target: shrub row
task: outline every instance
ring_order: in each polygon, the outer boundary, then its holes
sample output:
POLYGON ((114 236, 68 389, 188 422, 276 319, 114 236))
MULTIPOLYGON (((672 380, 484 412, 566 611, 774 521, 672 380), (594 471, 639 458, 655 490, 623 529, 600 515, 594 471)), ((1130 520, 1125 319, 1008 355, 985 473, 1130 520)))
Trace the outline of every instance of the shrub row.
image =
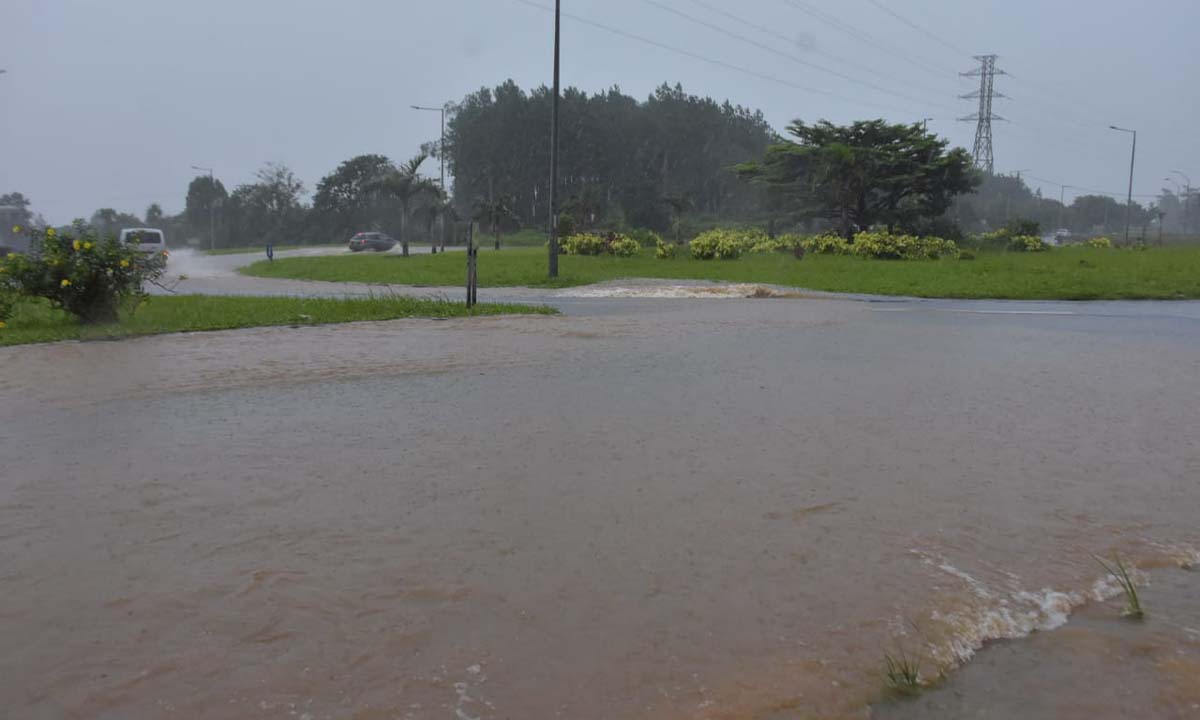
POLYGON ((705 232, 693 239, 689 245, 691 256, 696 259, 706 260, 713 259, 734 259, 744 254, 755 254, 793 251, 803 243, 803 238, 796 235, 782 235, 771 238, 762 229, 716 229, 705 232))
POLYGON ((612 233, 602 236, 586 233, 580 233, 565 237, 560 240, 560 248, 563 253, 570 255, 602 255, 606 254, 624 257, 629 257, 639 254, 641 250, 641 244, 636 240, 620 233, 612 233))
POLYGON ((959 254, 958 247, 953 241, 936 237, 921 237, 910 235, 896 235, 885 232, 860 232, 855 237, 850 251, 856 256, 877 259, 925 260, 944 258, 957 258, 959 254))

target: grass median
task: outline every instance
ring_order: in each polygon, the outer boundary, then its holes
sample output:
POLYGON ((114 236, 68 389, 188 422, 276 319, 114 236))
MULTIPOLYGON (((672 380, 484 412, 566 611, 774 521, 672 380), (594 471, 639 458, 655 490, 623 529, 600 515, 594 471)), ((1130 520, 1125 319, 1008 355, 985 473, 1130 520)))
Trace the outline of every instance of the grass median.
MULTIPOLYGON (((1172 248, 1141 250, 1066 248, 1036 253, 984 253, 973 260, 887 261, 841 256, 808 256, 799 261, 787 254, 752 255, 729 261, 702 261, 686 258, 659 260, 648 250, 634 258, 561 256, 559 278, 547 278, 545 248, 516 248, 479 254, 478 269, 480 286, 568 287, 610 280, 635 278, 684 279, 773 284, 825 291, 925 297, 1064 300, 1200 298, 1200 248, 1172 248)), ((253 263, 241 272, 262 277, 426 286, 451 286, 463 284, 465 256, 451 253, 442 255, 376 255, 291 258, 253 263)))
POLYGON ((70 316, 40 301, 23 302, 17 305, 5 328, 0 329, 0 346, 68 340, 96 340, 179 332, 208 331, 251 327, 305 325, 412 318, 443 318, 511 314, 554 314, 555 310, 542 306, 482 303, 468 310, 464 303, 393 296, 370 298, 348 298, 242 297, 183 295, 153 297, 133 313, 125 313, 120 322, 111 325, 83 326, 70 316))

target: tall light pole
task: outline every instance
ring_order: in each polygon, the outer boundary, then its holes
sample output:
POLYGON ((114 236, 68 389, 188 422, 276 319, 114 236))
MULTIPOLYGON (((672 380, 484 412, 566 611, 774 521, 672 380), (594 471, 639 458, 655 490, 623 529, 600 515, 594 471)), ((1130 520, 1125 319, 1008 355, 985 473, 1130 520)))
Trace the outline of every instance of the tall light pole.
POLYGON ((551 141, 551 166, 549 194, 550 229, 548 249, 548 276, 555 279, 558 275, 558 237, 557 192, 559 129, 560 63, 560 46, 561 0, 555 0, 554 40, 553 57, 553 91, 551 141))
POLYGON ((1066 185, 1060 185, 1060 203, 1058 229, 1063 229, 1063 215, 1065 207, 1065 191, 1066 185))
POLYGON ((192 165, 191 168, 200 171, 207 172, 210 180, 210 196, 209 200, 210 210, 210 252, 215 250, 215 207, 216 201, 215 182, 212 168, 198 166, 192 165))
MULTIPOLYGON (((448 194, 445 183, 445 162, 444 158, 445 138, 445 106, 438 108, 414 105, 409 106, 415 110, 424 111, 439 112, 441 119, 441 137, 439 146, 440 176, 440 186, 444 196, 448 198, 448 194)), ((444 214, 439 213, 439 223, 441 239, 441 249, 445 251, 445 239, 444 214)), ((435 254, 437 250, 437 243, 432 243, 432 249, 435 254)))
POLYGON ((1190 176, 1178 170, 1172 170, 1171 172, 1185 178, 1184 207, 1184 234, 1189 233, 1190 221, 1190 203, 1192 191, 1190 176))
POLYGON ((1110 129, 1132 134, 1132 145, 1129 181, 1125 219, 1125 232, 1124 243, 1127 248, 1129 245, 1129 237, 1131 217, 1132 199, 1132 190, 1134 167, 1136 152, 1136 144, 1137 134, 1135 130, 1123 128, 1114 125, 1110 125, 1110 129))

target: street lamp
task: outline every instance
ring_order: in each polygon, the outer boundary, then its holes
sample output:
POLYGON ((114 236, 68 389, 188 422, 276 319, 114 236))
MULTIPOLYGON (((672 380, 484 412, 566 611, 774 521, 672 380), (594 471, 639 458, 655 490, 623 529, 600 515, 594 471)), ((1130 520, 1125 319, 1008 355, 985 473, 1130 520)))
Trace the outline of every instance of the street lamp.
POLYGON ((1190 202, 1192 191, 1190 176, 1178 170, 1172 170, 1171 172, 1185 178, 1184 207, 1184 234, 1188 233, 1190 228, 1190 202))
POLYGON ((210 197, 209 201, 210 207, 210 252, 215 250, 215 206, 216 200, 215 183, 213 175, 213 169, 205 167, 192 165, 191 169, 207 172, 210 179, 210 197))
MULTIPOLYGON (((415 105, 409 106, 415 110, 422 111, 439 112, 441 117, 441 138, 438 152, 440 164, 440 186, 444 195, 446 196, 444 151, 445 143, 445 106, 438 108, 415 105)), ((441 248, 444 253, 445 247, 445 239, 444 216, 439 213, 439 220, 441 239, 441 248)), ((437 243, 431 243, 433 253, 437 253, 437 243)))
POLYGON ((1132 133, 1131 160, 1126 211, 1125 226, 1125 246, 1129 247, 1129 237, 1131 216, 1132 198, 1132 189, 1136 148, 1137 131, 1120 127, 1114 125, 1110 125, 1110 129, 1121 132, 1132 133))

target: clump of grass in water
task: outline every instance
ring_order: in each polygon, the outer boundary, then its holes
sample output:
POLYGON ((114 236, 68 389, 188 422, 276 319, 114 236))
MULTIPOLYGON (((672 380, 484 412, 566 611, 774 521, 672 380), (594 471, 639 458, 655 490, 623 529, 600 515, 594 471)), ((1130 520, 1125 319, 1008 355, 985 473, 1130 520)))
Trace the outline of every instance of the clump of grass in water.
POLYGON ((1136 587, 1128 571, 1119 555, 1115 556, 1114 567, 1098 556, 1093 555, 1094 559, 1111 575, 1117 580, 1121 587, 1125 597, 1126 605, 1124 616, 1131 619, 1140 620, 1145 616, 1136 587))
POLYGON ((920 663, 918 658, 908 656, 901 647, 896 656, 884 652, 884 669, 888 687, 893 693, 903 696, 913 696, 919 694, 921 690, 920 677, 920 663))

